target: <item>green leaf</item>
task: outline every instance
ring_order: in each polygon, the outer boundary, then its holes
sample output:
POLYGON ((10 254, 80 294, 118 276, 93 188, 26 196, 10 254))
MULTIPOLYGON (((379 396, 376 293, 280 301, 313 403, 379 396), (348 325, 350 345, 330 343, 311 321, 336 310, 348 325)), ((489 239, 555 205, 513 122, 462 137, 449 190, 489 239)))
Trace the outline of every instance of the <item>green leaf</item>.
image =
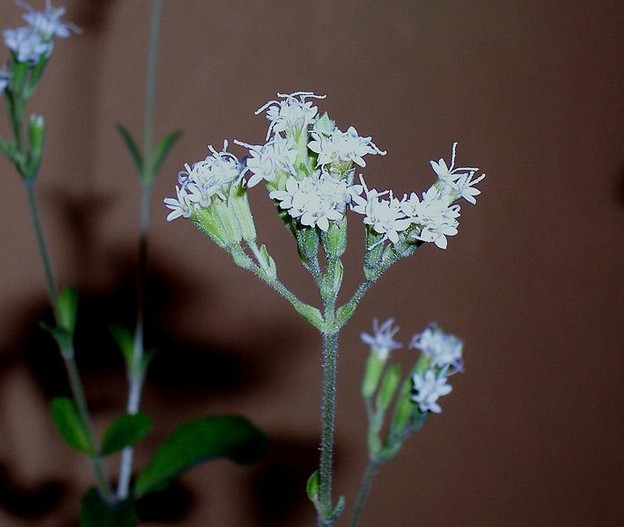
POLYGON ((154 155, 151 161, 149 172, 146 176, 147 181, 152 181, 157 174, 170 151, 183 133, 179 130, 176 130, 164 136, 156 147, 154 155))
POLYGON ((61 328, 72 334, 74 332, 77 315, 78 301, 78 294, 76 289, 72 287, 65 287, 58 296, 57 305, 58 306, 59 324, 61 328))
POLYGON ((143 156, 140 150, 129 131, 121 124, 117 123, 116 127, 127 147, 138 170, 139 174, 141 178, 143 177, 144 163, 143 156))
POLYGON ((51 416, 57 430, 66 443, 75 449, 89 456, 95 455, 95 448, 91 441, 86 425, 80 417, 78 412, 72 400, 68 398, 60 397, 52 400, 51 405, 51 416))
POLYGON ((118 417, 111 423, 105 433, 102 440, 101 455, 106 456, 121 450, 138 442, 146 436, 152 430, 152 421, 145 413, 138 413, 133 415, 125 414, 118 417))
POLYGON ((103 500, 97 490, 93 487, 86 492, 81 501, 80 516, 80 527, 135 527, 138 523, 134 502, 132 497, 122 501, 117 501, 112 505, 103 500))
POLYGON ((307 495, 310 501, 312 501, 315 505, 319 503, 319 490, 320 486, 318 470, 315 470, 310 476, 307 481, 306 490, 307 495))
POLYGON ((128 367, 131 367, 134 349, 134 334, 127 328, 120 325, 115 325, 110 327, 110 331, 115 341, 121 350, 128 367))
POLYGON ((243 417, 225 415, 198 418, 180 425, 158 449, 148 465, 139 475, 135 487, 135 496, 139 497, 147 493, 163 489, 177 476, 198 464, 216 458, 226 458, 237 463, 253 463, 258 461, 264 454, 268 445, 267 437, 243 417))

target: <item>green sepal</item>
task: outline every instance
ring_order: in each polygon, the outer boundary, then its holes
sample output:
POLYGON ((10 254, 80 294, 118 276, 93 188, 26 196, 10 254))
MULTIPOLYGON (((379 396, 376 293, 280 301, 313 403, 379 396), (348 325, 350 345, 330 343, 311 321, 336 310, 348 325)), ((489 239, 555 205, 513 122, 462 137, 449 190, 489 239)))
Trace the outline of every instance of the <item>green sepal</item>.
POLYGON ((344 268, 342 263, 339 259, 333 260, 333 259, 328 262, 328 267, 320 285, 322 298, 336 298, 341 286, 344 274, 344 268))
POLYGON ((103 500, 96 488, 92 487, 86 492, 81 501, 80 512, 80 527, 134 527, 138 525, 138 520, 135 508, 134 498, 130 497, 124 500, 111 503, 103 500))
POLYGON ((307 481, 306 488, 307 498, 308 496, 309 500, 317 506, 319 502, 319 491, 320 487, 319 476, 318 470, 315 470, 310 476, 307 481))
POLYGON ((17 149, 15 143, 11 141, 0 140, 0 149, 7 157, 11 162, 16 163, 18 162, 17 157, 17 149))
POLYGON ((29 160, 27 170, 29 178, 34 179, 37 175, 41 162, 46 133, 45 121, 41 115, 32 114, 30 117, 28 127, 30 147, 29 160))
POLYGON ((319 236, 318 232, 315 228, 305 227, 294 227, 293 232, 296 238, 299 257, 303 264, 308 268, 314 268, 318 265, 317 263, 319 244, 319 236))
POLYGON ((28 62, 19 62, 15 53, 11 51, 10 70, 10 77, 8 91, 12 94, 14 99, 20 99, 24 98, 24 84, 29 68, 28 62))
POLYGON ((116 128, 127 147, 130 154, 135 164, 141 179, 144 179, 144 162, 143 155, 140 150, 138 146, 134 140, 131 134, 121 123, 117 123, 116 128))
POLYGON ((401 380, 401 369, 399 364, 390 364, 386 370, 382 380, 377 394, 376 403, 377 409, 381 412, 385 412, 385 411, 391 403, 401 380))
POLYGON ((33 67, 29 67, 29 74, 26 80, 26 85, 24 89, 23 94, 24 99, 29 99, 33 95, 37 88, 40 80, 47 65, 49 61, 49 57, 44 54, 39 59, 33 67))
POLYGON ((78 293, 75 287, 67 286, 60 292, 57 298, 57 310, 59 321, 58 321, 60 328, 71 334, 74 334, 78 308, 78 293))
POLYGON ((380 266, 384 244, 382 241, 383 235, 375 232, 370 226, 366 226, 363 272, 367 280, 376 280, 381 274, 380 266))
POLYGON ((145 174, 143 174, 143 179, 151 183, 155 178, 169 153, 182 134, 181 130, 176 130, 169 133, 162 138, 156 147, 149 167, 149 171, 145 174))
POLYGON ((325 232, 321 232, 320 237, 324 251, 329 258, 338 258, 343 255, 346 250, 347 244, 347 222, 346 217, 337 222, 330 222, 329 229, 325 232))
POLYGON ((50 407, 51 416, 58 433, 69 446, 91 457, 96 455, 96 449, 91 440, 86 425, 81 418, 74 403, 71 399, 63 397, 53 398, 50 407))
POLYGON ((201 463, 212 459, 225 458, 238 463, 247 464, 259 461, 267 449, 268 441, 265 435, 244 418, 237 416, 224 416, 201 417, 180 425, 160 446, 145 469, 138 476, 133 493, 137 497, 165 488, 175 477, 201 463))
POLYGON ((239 230, 239 235, 238 242, 241 238, 247 241, 255 241, 256 237, 256 230, 247 195, 247 190, 241 185, 232 185, 229 191, 228 196, 229 214, 233 216, 238 224, 239 230))
POLYGON ((106 456, 119 451, 140 441, 151 431, 153 424, 151 419, 144 413, 131 414, 124 414, 117 417, 109 426, 104 434, 100 451, 102 456, 106 456))
POLYGON ((379 356, 375 351, 371 351, 366 363, 364 376, 361 389, 362 395, 365 399, 369 399, 375 393, 385 367, 386 360, 379 357, 379 356))
POLYGON ((412 384, 411 376, 403 381, 398 397, 391 426, 390 437, 403 437, 413 412, 418 410, 418 406, 411 400, 412 384))
POLYGON ((272 278, 276 278, 277 274, 277 270, 275 261, 269 253, 266 245, 262 244, 259 249, 260 255, 260 259, 259 263, 261 267, 268 276, 272 278))

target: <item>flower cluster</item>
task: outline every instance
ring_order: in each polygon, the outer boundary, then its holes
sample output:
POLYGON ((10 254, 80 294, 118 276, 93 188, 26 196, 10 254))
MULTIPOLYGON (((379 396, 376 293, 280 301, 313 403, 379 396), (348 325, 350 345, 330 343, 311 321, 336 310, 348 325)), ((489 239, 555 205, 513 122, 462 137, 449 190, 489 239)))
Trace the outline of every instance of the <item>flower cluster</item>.
POLYGON ((4 29, 3 36, 5 44, 13 53, 17 62, 37 63, 42 58, 48 58, 53 50, 53 37, 68 38, 72 32, 79 32, 78 28, 72 24, 61 20, 66 8, 54 8, 51 4, 50 0, 46 0, 46 7, 44 11, 36 11, 29 5, 21 1, 15 2, 27 11, 22 18, 28 25, 14 29, 4 29))
MULTIPOLYGON (((303 91, 290 94, 278 94, 278 98, 270 101, 257 110, 256 114, 265 113, 269 123, 265 145, 253 145, 235 139, 236 144, 248 149, 241 175, 247 190, 264 181, 269 191, 269 196, 295 225, 327 232, 330 226, 344 221, 347 209, 364 216, 363 222, 371 234, 373 242, 368 249, 387 241, 392 245, 432 242, 441 249, 447 248, 447 237, 457 234, 460 206, 454 202, 462 197, 472 204, 480 192, 475 186, 485 175, 476 176, 478 167, 455 167, 456 143, 452 146, 450 165, 443 159, 430 162, 437 177, 435 184, 420 196, 414 192, 399 199, 389 190, 379 191, 368 186, 360 174, 358 184, 354 183, 356 167, 366 167, 365 155, 386 155, 369 137, 361 137, 354 126, 350 126, 342 132, 325 112, 322 116, 313 101, 326 97, 303 91)), ((168 218, 188 217, 195 206, 205 207, 210 199, 199 199, 194 193, 184 192, 180 189, 177 198, 167 198, 167 206, 173 209, 168 218)), ((212 190, 209 186, 208 198, 212 190)))
MULTIPOLYGON (((437 325, 431 325, 422 332, 413 336, 409 348, 418 348, 422 353, 411 376, 411 390, 409 396, 412 402, 416 404, 421 413, 441 413, 441 408, 437 400, 442 396, 451 392, 452 388, 447 382, 449 376, 463 370, 462 354, 463 344, 456 336, 443 332, 437 325)), ((402 348, 402 344, 393 339, 399 328, 394 325, 394 319, 388 319, 380 325, 377 320, 373 320, 373 334, 361 333, 361 340, 370 347, 371 355, 382 360, 377 365, 369 362, 368 369, 365 377, 374 377, 377 383, 381 377, 381 371, 373 371, 371 367, 382 368, 392 349, 402 348)))
POLYGON ((437 325, 432 325, 421 333, 414 336, 409 347, 421 349, 426 368, 413 374, 412 378, 413 386, 412 400, 417 403, 422 412, 441 413, 441 408, 437 401, 442 396, 451 392, 452 388, 447 382, 447 378, 454 373, 463 371, 463 360, 462 356, 463 344, 458 338, 453 335, 445 333, 437 325))
POLYGON ((165 198, 164 203, 171 211, 167 217, 167 222, 179 217, 188 218, 201 209, 210 207, 214 199, 225 200, 231 186, 240 182, 242 176, 241 165, 237 157, 227 151, 228 144, 225 140, 222 151, 216 151, 212 146, 208 146, 212 154, 192 165, 185 164, 185 170, 178 172, 178 186, 176 186, 177 198, 165 198))

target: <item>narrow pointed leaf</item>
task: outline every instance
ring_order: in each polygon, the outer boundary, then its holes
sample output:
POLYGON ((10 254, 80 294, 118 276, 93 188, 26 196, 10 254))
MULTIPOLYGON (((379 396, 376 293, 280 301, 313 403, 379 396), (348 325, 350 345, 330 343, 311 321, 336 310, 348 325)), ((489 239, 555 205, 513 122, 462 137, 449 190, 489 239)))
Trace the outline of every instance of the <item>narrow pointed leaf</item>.
POLYGON ((134 348, 134 335, 128 328, 118 325, 109 327, 113 338, 119 347, 123 355, 128 367, 130 367, 132 363, 133 352, 134 348))
POLYGON ((51 416, 57 430, 66 443, 77 450, 91 456, 95 455, 95 449, 91 441, 85 424, 80 417, 78 412, 72 400, 68 398, 60 397, 52 400, 51 407, 51 416))
POLYGON ((147 493, 163 489, 177 476, 200 463, 213 459, 224 458, 243 464, 257 462, 264 454, 268 445, 267 437, 243 417, 226 415, 197 418, 178 427, 165 442, 161 444, 148 465, 139 475, 135 487, 135 497, 139 497, 147 493))
POLYGON ((128 446, 135 444, 145 437, 152 430, 152 421, 145 413, 138 413, 133 415, 125 414, 118 417, 113 421, 104 434, 102 441, 101 454, 106 456, 119 451, 128 446))
POLYGON ((119 122, 116 127, 128 149, 138 170, 139 174, 141 178, 143 177, 144 163, 143 156, 140 150, 129 131, 121 124, 119 122))
POLYGON ((58 296, 58 311, 60 319, 59 323, 63 329, 70 333, 74 332, 77 315, 78 303, 78 294, 75 288, 71 287, 65 287, 58 296))
POLYGON ((138 525, 138 521, 133 498, 130 498, 110 504, 103 500, 94 486, 86 492, 81 501, 80 514, 80 527, 134 527, 138 525))
POLYGON ((170 151, 183 133, 179 130, 176 130, 164 136, 156 147, 151 163, 150 172, 146 176, 149 181, 153 180, 157 174, 170 151))

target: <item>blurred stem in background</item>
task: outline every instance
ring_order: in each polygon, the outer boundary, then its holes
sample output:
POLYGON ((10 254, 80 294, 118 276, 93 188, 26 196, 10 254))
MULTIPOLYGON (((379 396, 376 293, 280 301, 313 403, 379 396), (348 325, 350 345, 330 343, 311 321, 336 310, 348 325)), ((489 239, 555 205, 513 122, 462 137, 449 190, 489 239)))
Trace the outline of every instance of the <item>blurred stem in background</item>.
MULTIPOLYGON (((126 409, 127 413, 133 415, 138 413, 140 407, 141 395, 146 369, 143 365, 145 354, 144 340, 145 330, 145 303, 148 261, 148 238, 151 214, 151 202, 154 177, 144 177, 140 173, 141 191, 139 226, 139 249, 137 283, 137 315, 134 333, 134 341, 131 361, 128 365, 128 374, 129 390, 126 409)), ((153 140, 156 74, 158 58, 158 46, 161 16, 163 0, 153 0, 152 8, 146 81, 146 91, 144 121, 143 160, 151 160, 153 155, 153 140)), ((117 494, 119 499, 124 499, 128 496, 129 484, 132 472, 133 460, 133 447, 127 447, 122 452, 117 494)))

